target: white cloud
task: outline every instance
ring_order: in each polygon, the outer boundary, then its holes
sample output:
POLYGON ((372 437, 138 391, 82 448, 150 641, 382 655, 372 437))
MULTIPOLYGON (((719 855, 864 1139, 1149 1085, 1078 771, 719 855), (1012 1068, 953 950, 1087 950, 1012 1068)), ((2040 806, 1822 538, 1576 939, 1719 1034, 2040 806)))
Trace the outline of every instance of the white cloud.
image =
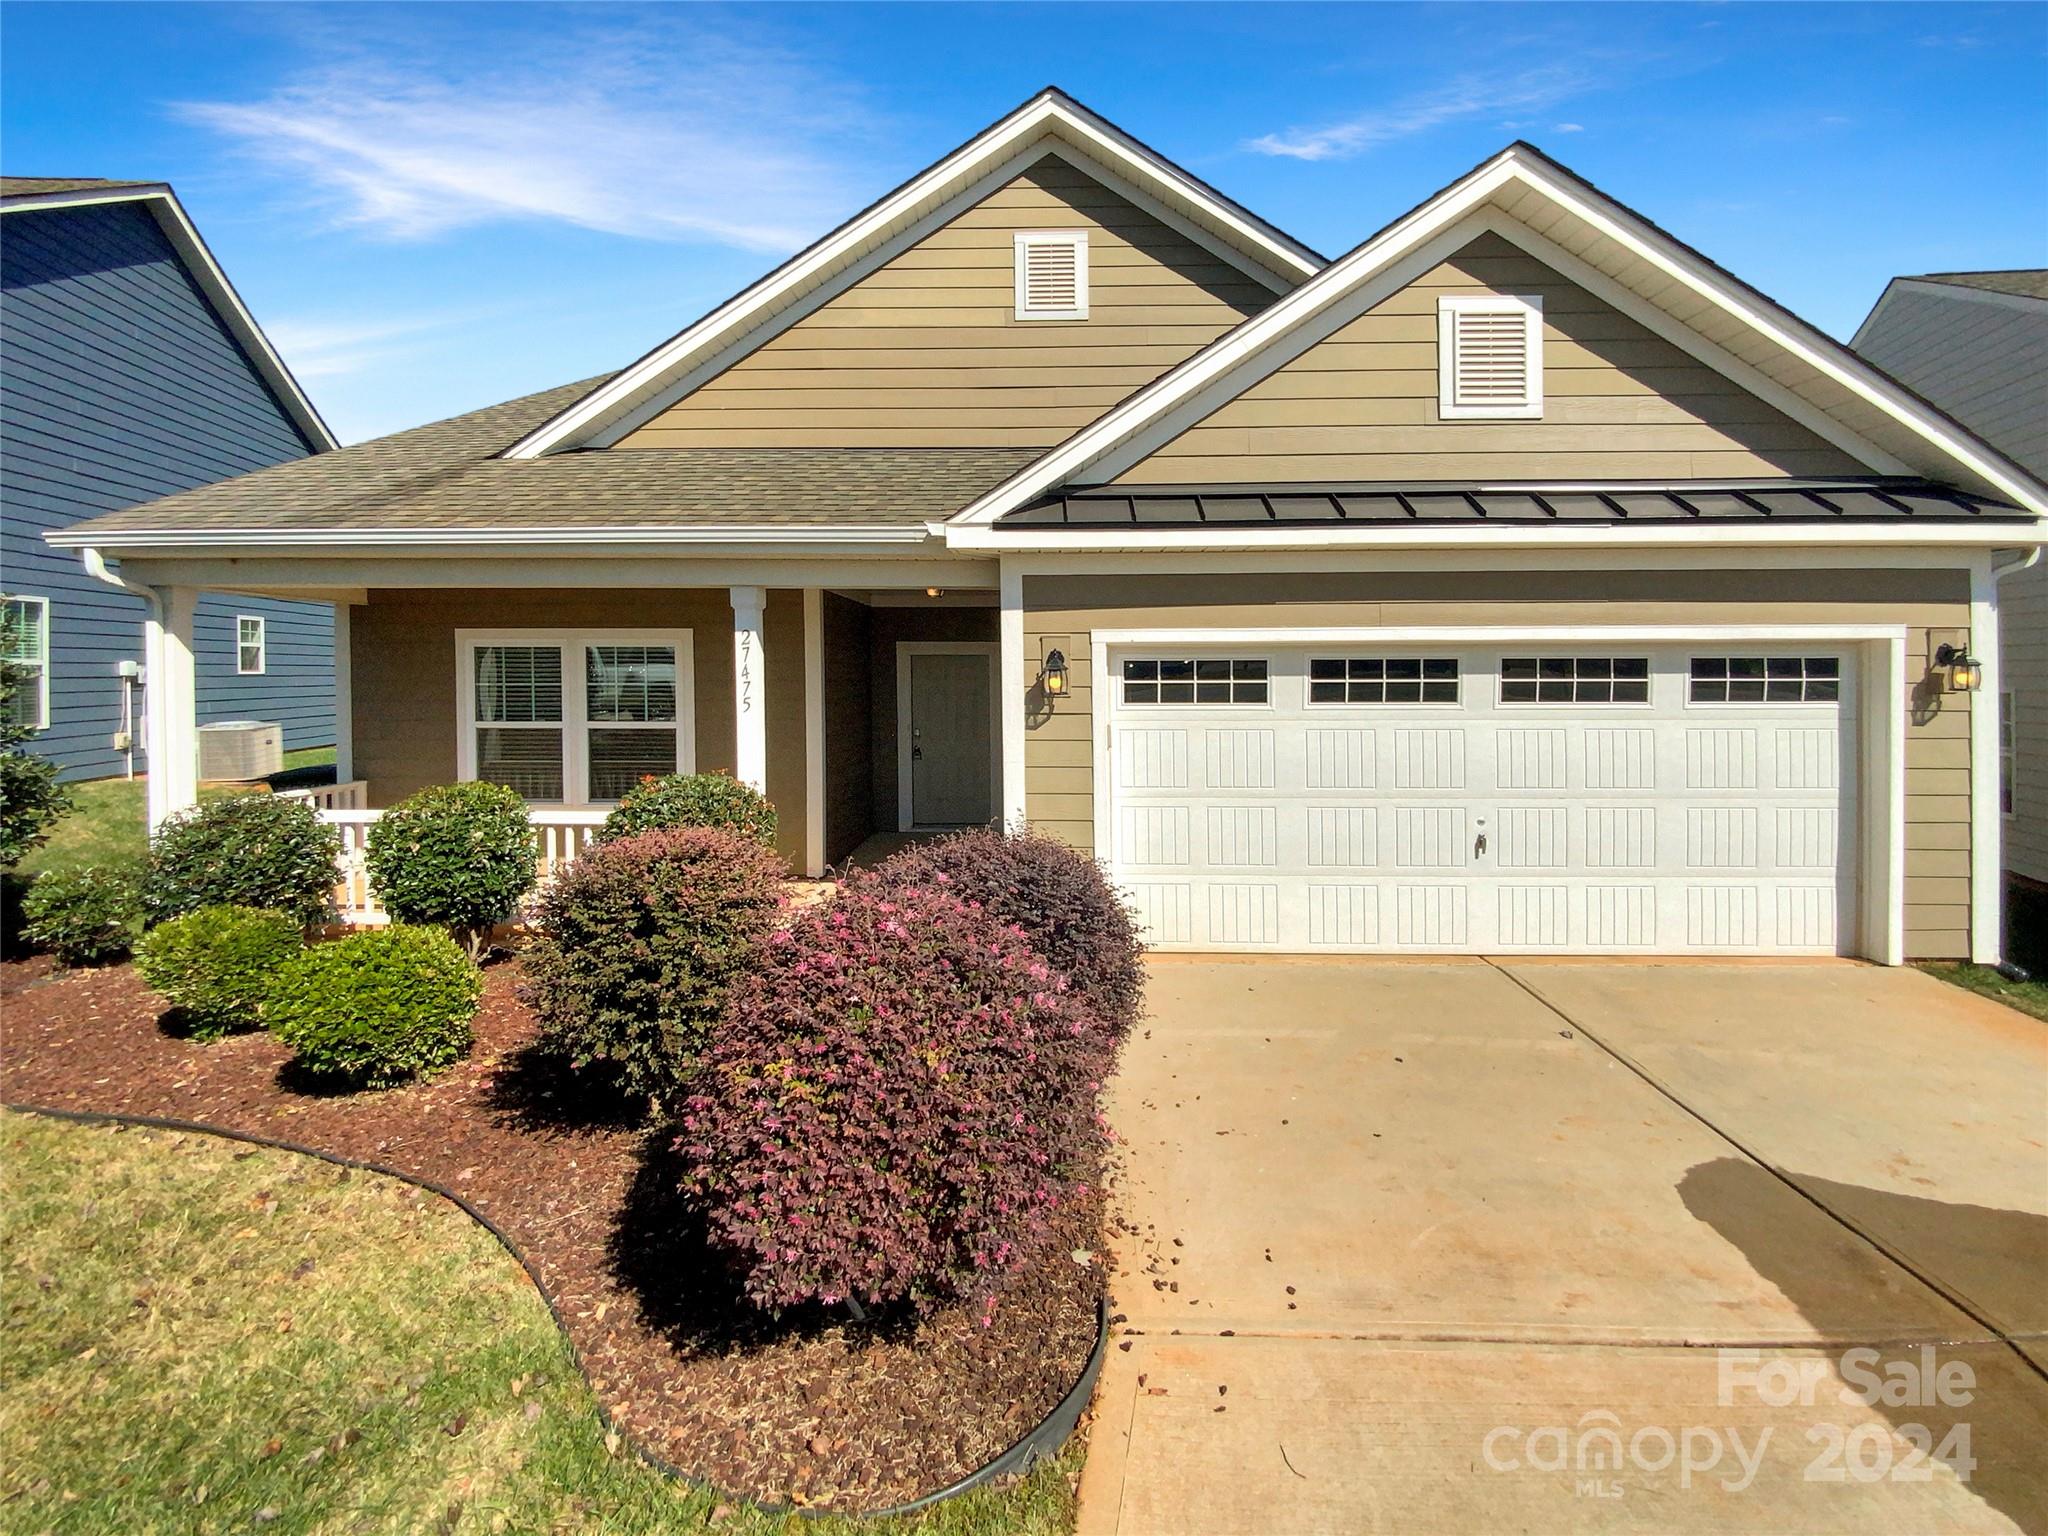
POLYGON ((1544 108, 1592 88, 1599 82, 1590 72, 1574 66, 1554 65, 1513 72, 1498 72, 1462 76, 1447 85, 1322 128, 1288 130, 1249 141, 1244 147, 1256 153, 1313 161, 1350 158, 1384 144, 1471 117, 1544 108))
POLYGON ((1561 134, 1578 133, 1585 131, 1582 124, 1575 122, 1559 122, 1553 126, 1553 131, 1561 134))
POLYGON ((302 382, 348 376, 418 350, 419 342, 433 333, 488 317, 487 310, 395 317, 384 315, 372 320, 304 316, 275 321, 265 326, 265 334, 296 377, 302 382))
POLYGON ((841 142, 868 125, 848 93, 787 54, 660 18, 535 38, 533 53, 485 56, 469 37, 450 47, 385 47, 374 60, 352 47, 252 100, 181 102, 175 112, 228 136, 259 163, 292 176, 340 223, 391 238, 420 239, 508 219, 556 221, 614 234, 779 252, 796 248, 842 216, 864 181, 841 142))

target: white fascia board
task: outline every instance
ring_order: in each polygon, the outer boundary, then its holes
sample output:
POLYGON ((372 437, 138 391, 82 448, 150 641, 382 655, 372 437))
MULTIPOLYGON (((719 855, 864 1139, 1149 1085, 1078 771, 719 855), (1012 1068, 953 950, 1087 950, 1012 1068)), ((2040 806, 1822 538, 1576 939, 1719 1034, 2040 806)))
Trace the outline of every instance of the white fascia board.
POLYGON ((1505 550, 1820 548, 2026 548, 2048 544, 2048 524, 1913 525, 1901 519, 1902 525, 1753 524, 1466 526, 1286 529, 1270 525, 1249 530, 1201 528, 1142 531, 949 527, 947 545, 955 550, 1032 553, 1203 551, 1218 552, 1441 549, 1456 551, 1505 550))
POLYGON ((97 548, 112 554, 171 548, 205 550, 256 548, 357 553, 367 548, 450 547, 472 556, 515 555, 530 547, 587 546, 598 551, 621 545, 838 548, 850 551, 880 547, 894 553, 899 546, 925 543, 929 537, 924 525, 871 525, 806 526, 730 524, 683 528, 653 525, 468 528, 406 527, 347 530, 126 530, 110 533, 85 528, 47 532, 43 539, 55 548, 97 548))
POLYGON ((7 198, 0 205, 0 213, 133 202, 143 202, 263 380, 318 451, 330 451, 341 446, 239 296, 168 184, 159 183, 126 187, 76 190, 7 198))
MULTIPOLYGON (((952 520, 956 526, 985 525, 1092 466, 1175 407, 1245 364, 1252 364, 1273 344, 1480 209, 1511 183, 1534 191, 1814 369, 1877 407, 1954 462, 2035 512, 2048 514, 2048 488, 1844 348, 1779 307, 1754 295, 1605 196, 1588 197, 1518 150, 1510 148, 1248 320, 968 506, 952 520)), ((1795 392, 1773 389, 1779 399, 1795 392)))
MULTIPOLYGON (((1121 171, 1158 208, 1182 199, 1240 244, 1203 235, 1203 245, 1271 286, 1305 279, 1322 266, 1316 254, 1273 229, 1230 208, 1179 170, 1108 124, 1045 92, 866 211, 716 309, 514 444, 502 456, 512 460, 538 457, 594 435, 663 378, 735 342, 758 345, 755 333, 782 307, 817 289, 856 279, 839 270, 874 254, 905 221, 915 221, 1022 152, 1056 147, 1053 136, 1062 136, 1121 171)), ((1199 226, 1176 216, 1183 231, 1199 226)))

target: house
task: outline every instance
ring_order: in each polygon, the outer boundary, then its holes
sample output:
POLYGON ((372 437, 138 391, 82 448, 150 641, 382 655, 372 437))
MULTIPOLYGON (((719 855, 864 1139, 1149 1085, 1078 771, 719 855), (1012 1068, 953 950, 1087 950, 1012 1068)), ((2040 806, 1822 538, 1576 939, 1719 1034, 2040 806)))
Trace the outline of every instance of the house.
MULTIPOLYGON (((1854 350, 1941 408, 2037 478, 2048 477, 2048 270, 1937 273, 1893 278, 1852 340, 1854 350)), ((2048 896, 2048 565, 2037 564, 2010 572, 1999 588, 2001 667, 1999 788, 2006 872, 2039 900, 2048 896)), ((2048 932, 2037 939, 2037 952, 2048 958, 2048 932)))
MULTIPOLYGON (((1047 90, 619 372, 107 516, 51 538, 161 591, 154 648, 180 682, 198 592, 220 589, 335 601, 345 699, 336 819, 353 826, 422 784, 476 776, 518 786, 546 837, 568 839, 639 774, 723 767, 764 788, 783 813, 783 852, 812 872, 894 828, 1024 819, 1104 857, 1162 948, 1262 951, 1997 955, 1997 570, 2042 543, 2040 480, 1845 349, 1528 145, 1517 142, 1329 262, 1060 92, 1047 90)), ((159 739, 190 743, 190 691, 159 696, 159 739)), ((190 777, 153 786, 157 816, 191 798, 190 777)))
MULTIPOLYGON (((59 762, 66 780, 102 777, 147 767, 141 723, 144 600, 84 570, 75 554, 50 548, 41 536, 101 514, 332 449, 336 442, 229 284, 169 186, 156 182, 0 177, 0 351, 0 586, 12 652, 36 680, 13 703, 39 728, 28 749, 59 762)), ((258 719, 279 723, 287 749, 331 743, 334 715, 331 608, 284 597, 208 593, 194 608, 197 720, 258 719)))

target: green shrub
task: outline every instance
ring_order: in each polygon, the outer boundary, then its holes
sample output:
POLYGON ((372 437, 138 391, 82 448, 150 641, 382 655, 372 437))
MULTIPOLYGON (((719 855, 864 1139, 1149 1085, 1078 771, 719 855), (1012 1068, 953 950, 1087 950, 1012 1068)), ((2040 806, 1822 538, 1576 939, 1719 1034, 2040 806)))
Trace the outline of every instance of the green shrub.
POLYGON ((23 902, 24 935, 31 943, 54 954, 63 966, 85 966, 107 963, 126 955, 133 946, 140 923, 139 873, 125 866, 53 870, 40 875, 32 884, 23 902))
POLYGON ((778 819, 772 804, 760 793, 723 772, 644 778, 624 795, 601 829, 598 840, 605 843, 644 832, 687 826, 723 828, 751 838, 765 846, 773 846, 778 819))
POLYGON ((774 855, 743 835, 719 829, 693 827, 650 832, 592 848, 552 884, 538 908, 538 938, 525 954, 526 998, 538 1018, 543 1054, 580 1069, 594 1066, 631 1094, 671 1108, 700 1060, 708 1031, 720 1015, 728 986, 747 967, 781 912, 784 868, 774 855))
POLYGON ((278 970, 303 948, 303 929, 291 918, 279 912, 234 905, 213 906, 167 920, 150 931, 137 950, 137 966, 145 981, 168 1001, 194 1038, 205 1040, 260 1026, 263 1001, 278 970))
POLYGON ((386 811, 369 829, 366 860, 371 885, 386 911, 398 922, 446 927, 473 957, 494 926, 511 918, 537 876, 538 857, 526 803, 515 791, 500 785, 472 782, 423 789, 386 811))
POLYGON ((210 801, 164 823, 152 840, 143 901, 145 917, 152 925, 205 907, 235 905, 281 911, 304 927, 323 921, 330 913, 340 842, 334 829, 322 823, 307 801, 253 792, 210 801))
POLYGON ((311 947, 285 963, 275 975, 264 1004, 264 1020, 281 1041, 297 1053, 297 1066, 312 1075, 374 1088, 387 1087, 446 1065, 467 1052, 483 983, 476 966, 443 930, 395 923, 311 947))

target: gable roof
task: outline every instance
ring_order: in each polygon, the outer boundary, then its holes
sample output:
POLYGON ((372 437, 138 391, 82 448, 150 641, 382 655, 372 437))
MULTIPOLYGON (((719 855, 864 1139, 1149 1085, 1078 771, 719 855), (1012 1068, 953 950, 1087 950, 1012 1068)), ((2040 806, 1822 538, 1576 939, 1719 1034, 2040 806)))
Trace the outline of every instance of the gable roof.
POLYGON ((336 438, 244 304, 168 183, 90 178, 9 178, 0 178, 0 215, 127 202, 140 202, 154 218, 189 273, 253 367, 317 455, 339 447, 336 438))
POLYGON ((1323 258, 1057 89, 1048 88, 764 277, 543 423, 506 451, 507 459, 534 458, 575 446, 610 441, 724 369, 1049 152, 1063 157, 1278 293, 1285 293, 1323 266, 1323 258))
POLYGON ((488 538, 508 546, 745 537, 925 539, 929 521, 944 517, 1036 456, 1037 449, 657 449, 563 454, 532 462, 499 458, 503 446, 603 381, 580 381, 318 456, 295 460, 88 520, 47 536, 51 545, 126 550, 376 544, 408 547, 488 538))
POLYGON ((1302 286, 1229 331, 953 518, 956 528, 990 524, 1058 486, 1105 480, 1276 369, 1316 336, 1394 292, 1483 228, 1499 233, 1883 474, 1935 477, 2048 514, 2048 488, 1909 389, 1525 142, 1515 142, 1333 262, 1302 286))

